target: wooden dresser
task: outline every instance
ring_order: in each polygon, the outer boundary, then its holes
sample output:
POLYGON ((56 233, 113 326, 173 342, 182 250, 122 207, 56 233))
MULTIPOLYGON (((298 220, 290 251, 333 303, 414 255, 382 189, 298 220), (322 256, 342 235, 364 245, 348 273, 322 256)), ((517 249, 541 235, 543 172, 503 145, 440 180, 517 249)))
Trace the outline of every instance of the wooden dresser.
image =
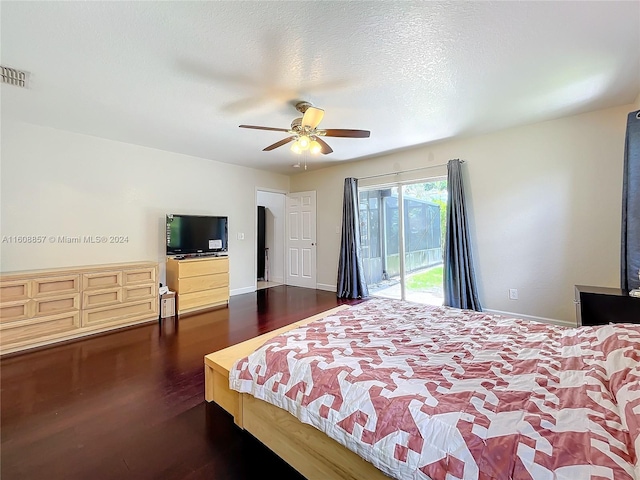
POLYGON ((228 305, 229 299, 229 262, 228 257, 197 257, 193 258, 181 259, 167 258, 167 283, 170 290, 177 292, 177 311, 178 315, 217 306, 228 305))
POLYGON ((577 285, 575 287, 575 299, 577 320, 577 324, 589 326, 598 325, 603 325, 611 323, 640 323, 640 298, 629 296, 627 292, 617 288, 577 285))
POLYGON ((158 320, 158 268, 155 262, 137 262, 80 267, 7 273, 0 275, 0 354, 8 353, 152 320, 158 320))

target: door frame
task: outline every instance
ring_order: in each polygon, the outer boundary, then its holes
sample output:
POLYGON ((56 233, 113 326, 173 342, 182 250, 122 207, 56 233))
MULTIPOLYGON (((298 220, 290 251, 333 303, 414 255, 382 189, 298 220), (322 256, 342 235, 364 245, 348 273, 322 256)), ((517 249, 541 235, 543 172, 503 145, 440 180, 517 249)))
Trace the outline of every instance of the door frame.
POLYGON ((257 291, 257 262, 258 230, 258 217, 257 213, 258 201, 258 192, 270 193, 283 195, 284 201, 284 209, 283 232, 282 232, 284 241, 281 247, 282 258, 283 284, 286 284, 286 235, 287 231, 286 206, 288 192, 284 190, 274 189, 270 188, 256 187, 254 197, 254 230, 253 265, 253 273, 254 281, 253 285, 254 291, 257 291))

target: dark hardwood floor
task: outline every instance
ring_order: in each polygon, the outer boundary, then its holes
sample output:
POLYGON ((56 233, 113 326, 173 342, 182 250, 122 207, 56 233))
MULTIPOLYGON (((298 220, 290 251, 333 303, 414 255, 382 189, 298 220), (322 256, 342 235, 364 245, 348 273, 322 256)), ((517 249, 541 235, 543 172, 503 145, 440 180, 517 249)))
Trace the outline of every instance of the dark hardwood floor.
POLYGON ((1 412, 0 423, 1 480, 34 479, 207 479, 302 478, 255 439, 235 426, 230 416, 216 405, 204 402, 203 356, 207 354, 344 303, 330 292, 293 287, 280 286, 232 297, 229 307, 191 316, 141 326, 0 359, 1 412))

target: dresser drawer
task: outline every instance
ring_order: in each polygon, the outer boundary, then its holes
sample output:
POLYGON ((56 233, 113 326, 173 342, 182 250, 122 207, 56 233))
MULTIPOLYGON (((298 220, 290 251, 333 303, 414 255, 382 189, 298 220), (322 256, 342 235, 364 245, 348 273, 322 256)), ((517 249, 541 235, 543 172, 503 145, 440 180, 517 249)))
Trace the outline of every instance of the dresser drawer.
POLYGON ((208 305, 226 303, 229 295, 229 291, 228 287, 223 287, 215 289, 184 294, 180 293, 178 298, 179 310, 184 311, 201 307, 205 307, 208 305))
POLYGON ((156 298, 152 298, 142 301, 127 303, 118 306, 114 306, 104 307, 83 311, 82 316, 82 327, 87 327, 107 325, 115 325, 129 322, 147 317, 150 318, 157 314, 158 308, 156 298))
POLYGON ((46 340, 47 337, 70 332, 79 328, 80 324, 79 319, 79 312, 72 312, 36 318, 25 321, 0 325, 0 336, 3 347, 15 343, 34 339, 41 340, 46 340))
POLYGON ((150 268, 131 270, 126 270, 123 272, 124 278, 124 285, 127 286, 133 285, 146 284, 150 283, 156 285, 156 269, 152 267, 150 268))
POLYGON ((118 288, 105 289, 101 290, 91 290, 83 292, 83 303, 82 308, 87 309, 94 308, 122 303, 123 299, 123 289, 118 287, 118 288))
POLYGON ((33 317, 33 302, 29 300, 20 300, 22 301, 10 302, 3 302, 0 306, 0 324, 8 323, 27 319, 33 317))
POLYGON ((208 259, 188 261, 179 263, 179 279, 190 277, 229 272, 228 271, 228 258, 220 258, 218 259, 208 259))
POLYGON ((214 289, 228 285, 228 275, 224 273, 222 274, 215 274, 184 278, 179 281, 179 293, 182 294, 214 289))
POLYGON ((106 271, 108 272, 103 272, 84 274, 83 277, 83 291, 117 287, 122 286, 122 271, 106 271))
POLYGON ((123 287, 123 302, 127 302, 139 300, 154 297, 157 289, 155 284, 146 285, 123 287))
POLYGON ((57 297, 50 297, 37 299, 33 300, 34 304, 34 316, 41 316, 52 315, 65 312, 79 311, 80 307, 80 297, 79 293, 74 295, 69 295, 57 297))
POLYGON ((20 300, 28 300, 30 297, 30 291, 31 282, 27 280, 18 280, 16 281, 10 281, 0 282, 0 303, 8 302, 20 300))
POLYGON ((75 294, 80 292, 80 275, 70 275, 68 276, 50 277, 33 280, 31 289, 32 297, 36 298, 56 295, 58 296, 66 294, 75 294))

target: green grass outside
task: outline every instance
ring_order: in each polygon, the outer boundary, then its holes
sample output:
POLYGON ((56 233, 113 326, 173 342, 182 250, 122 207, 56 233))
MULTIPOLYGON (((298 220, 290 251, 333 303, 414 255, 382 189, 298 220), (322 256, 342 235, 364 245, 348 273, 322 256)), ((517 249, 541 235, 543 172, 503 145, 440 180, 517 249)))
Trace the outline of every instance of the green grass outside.
POLYGON ((417 274, 413 275, 407 279, 406 285, 409 290, 425 290, 433 288, 442 287, 443 283, 443 266, 438 266, 417 274))

